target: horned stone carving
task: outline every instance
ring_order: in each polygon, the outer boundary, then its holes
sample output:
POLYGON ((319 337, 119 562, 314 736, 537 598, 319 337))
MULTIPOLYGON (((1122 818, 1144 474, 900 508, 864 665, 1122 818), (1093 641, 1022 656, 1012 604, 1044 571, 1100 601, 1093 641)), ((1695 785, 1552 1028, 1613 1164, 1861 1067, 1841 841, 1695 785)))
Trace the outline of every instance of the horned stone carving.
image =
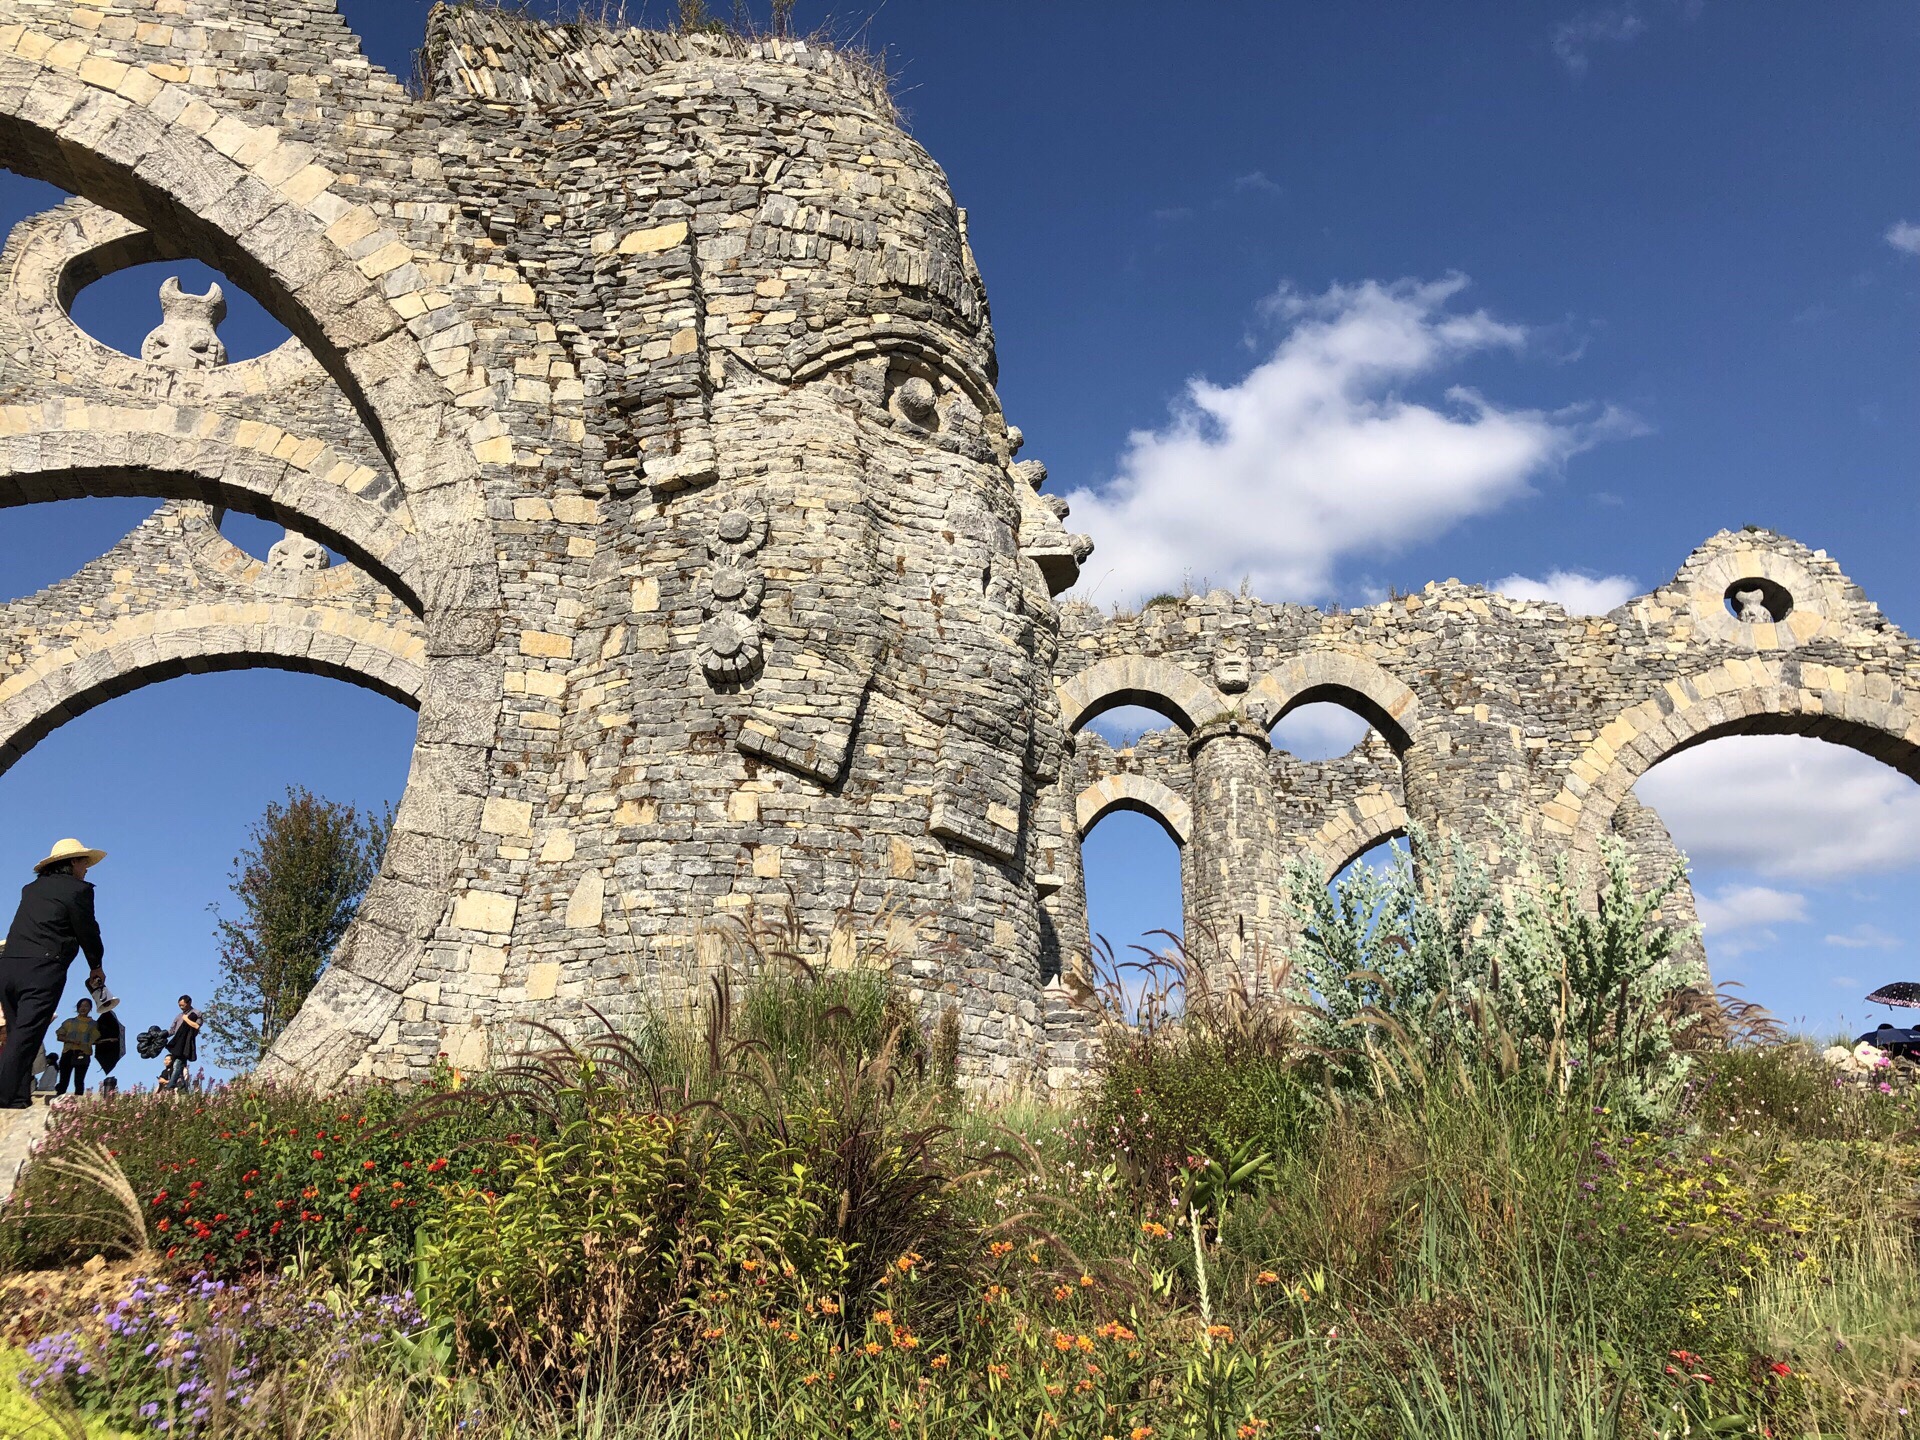
POLYGON ((331 563, 331 556, 326 548, 308 537, 287 529, 279 540, 268 551, 266 566, 270 572, 292 574, 314 573, 327 569, 331 563))
POLYGON ((144 338, 140 358, 176 371, 208 369, 226 364, 227 351, 215 330, 228 313, 223 291, 216 281, 203 296, 182 290, 176 276, 162 283, 159 294, 163 315, 162 323, 144 338))

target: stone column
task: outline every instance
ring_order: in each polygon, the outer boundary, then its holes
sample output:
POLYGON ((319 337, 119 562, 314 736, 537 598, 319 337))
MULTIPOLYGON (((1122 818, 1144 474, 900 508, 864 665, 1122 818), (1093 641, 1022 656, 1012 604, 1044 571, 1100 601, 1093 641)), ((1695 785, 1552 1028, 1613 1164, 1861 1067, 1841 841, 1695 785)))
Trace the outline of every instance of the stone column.
POLYGON ((1450 865, 1453 840, 1461 840, 1475 859, 1503 880, 1513 878, 1523 857, 1515 850, 1530 842, 1527 771, 1520 735, 1505 722, 1488 716, 1454 716, 1446 727, 1432 726, 1402 758, 1408 819, 1431 846, 1429 861, 1444 871, 1450 865))
MULTIPOLYGON (((1635 884, 1643 893, 1664 882, 1676 862, 1683 858, 1659 814, 1630 793, 1621 802, 1611 822, 1611 830, 1624 841, 1631 853, 1635 884)), ((1690 883, 1683 881, 1661 906, 1661 922, 1676 929, 1693 931, 1692 937, 1679 948, 1679 957, 1699 964, 1704 974, 1708 959, 1698 931, 1698 912, 1690 883)))
POLYGON ((1278 959, 1277 942, 1286 903, 1286 874, 1276 797, 1271 778, 1272 747, 1263 730, 1241 718, 1225 718, 1202 725, 1191 736, 1193 826, 1184 868, 1187 885, 1186 945, 1189 953, 1217 987, 1239 977, 1251 983, 1260 978, 1254 969, 1278 959))

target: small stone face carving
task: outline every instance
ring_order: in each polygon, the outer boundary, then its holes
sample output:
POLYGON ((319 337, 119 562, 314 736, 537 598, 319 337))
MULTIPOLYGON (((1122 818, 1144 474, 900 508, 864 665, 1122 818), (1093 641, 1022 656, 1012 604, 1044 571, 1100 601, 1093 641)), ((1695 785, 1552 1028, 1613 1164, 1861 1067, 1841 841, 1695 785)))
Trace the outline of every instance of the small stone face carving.
POLYGON ((1216 686, 1224 693, 1233 694, 1244 692, 1249 688, 1251 676, 1251 663, 1244 649, 1237 646, 1230 646, 1219 650, 1214 659, 1214 678, 1216 686))
POLYGON ((216 282, 204 296, 182 291, 176 276, 164 282, 159 293, 163 314, 162 323, 143 339, 141 359, 179 372, 214 368, 227 363, 227 353, 215 330, 227 313, 222 289, 216 282))
POLYGON ((298 574, 320 572, 331 565, 331 556, 324 546, 309 538, 291 531, 285 531, 282 538, 270 548, 266 562, 267 570, 272 573, 298 574))
POLYGON ((1775 622, 1775 618, 1766 601, 1765 591, 1758 589, 1736 591, 1733 596, 1736 617, 1740 622, 1748 624, 1770 624, 1775 622))

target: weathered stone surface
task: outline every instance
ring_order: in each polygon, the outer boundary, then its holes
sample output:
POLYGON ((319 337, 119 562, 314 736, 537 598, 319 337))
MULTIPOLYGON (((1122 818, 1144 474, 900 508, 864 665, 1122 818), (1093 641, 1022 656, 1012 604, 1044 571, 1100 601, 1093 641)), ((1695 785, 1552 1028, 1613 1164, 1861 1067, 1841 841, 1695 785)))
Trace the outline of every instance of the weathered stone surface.
MULTIPOLYGON (((1063 1083, 1088 1057, 1081 835, 1115 807, 1151 813, 1182 845, 1189 934, 1210 936, 1204 962, 1239 975, 1285 946, 1283 872, 1300 855, 1327 872, 1415 822, 1493 853, 1508 832, 1588 859, 1605 833, 1625 834, 1651 866, 1671 843, 1628 792, 1664 754, 1718 734, 1783 729, 1840 739, 1920 776, 1920 658, 1826 557, 1762 531, 1714 536, 1666 587, 1600 619, 1448 584, 1340 615, 1212 593, 1117 617, 1055 602, 1089 552, 1000 409, 987 299, 944 174, 897 125, 883 81, 859 62, 801 43, 541 23, 488 8, 434 10, 415 95, 368 63, 329 0, 116 0, 112 6, 0 0, 0 140, 9 163, 80 196, 17 227, 0 256, 0 505, 113 493, 169 502, 109 556, 0 612, 0 765, 87 705, 185 668, 290 664, 375 686, 420 708, 418 742, 387 863, 352 933, 270 1064, 317 1079, 419 1077, 441 1052, 467 1066, 505 1052, 525 1019, 582 1028, 699 994, 740 928, 794 913, 832 965, 884 953, 930 1013, 959 1012, 963 1071, 979 1084, 1063 1083), (125 264, 199 257, 254 293, 298 338, 257 360, 207 366, 118 355, 77 330, 68 307, 81 285, 125 264), (1265 743, 1290 708, 1326 698, 1364 714, 1376 733, 1349 757, 1305 765, 1265 743), (219 540, 212 506, 254 512, 294 532, 263 566, 219 540), (1117 704, 1151 705, 1177 728, 1117 752, 1081 727, 1117 704)), ((184 354, 215 354, 183 316, 184 354)))

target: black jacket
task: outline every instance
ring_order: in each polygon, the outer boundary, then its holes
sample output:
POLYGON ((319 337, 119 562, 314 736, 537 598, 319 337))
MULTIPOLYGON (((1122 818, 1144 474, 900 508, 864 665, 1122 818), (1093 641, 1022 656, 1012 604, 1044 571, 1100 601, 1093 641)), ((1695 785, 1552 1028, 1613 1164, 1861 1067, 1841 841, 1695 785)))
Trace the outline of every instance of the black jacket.
POLYGON ((105 950, 95 916, 93 884, 66 873, 41 874, 23 888, 20 905, 5 939, 4 961, 50 959, 66 964, 83 950, 92 968, 100 968, 105 950))

